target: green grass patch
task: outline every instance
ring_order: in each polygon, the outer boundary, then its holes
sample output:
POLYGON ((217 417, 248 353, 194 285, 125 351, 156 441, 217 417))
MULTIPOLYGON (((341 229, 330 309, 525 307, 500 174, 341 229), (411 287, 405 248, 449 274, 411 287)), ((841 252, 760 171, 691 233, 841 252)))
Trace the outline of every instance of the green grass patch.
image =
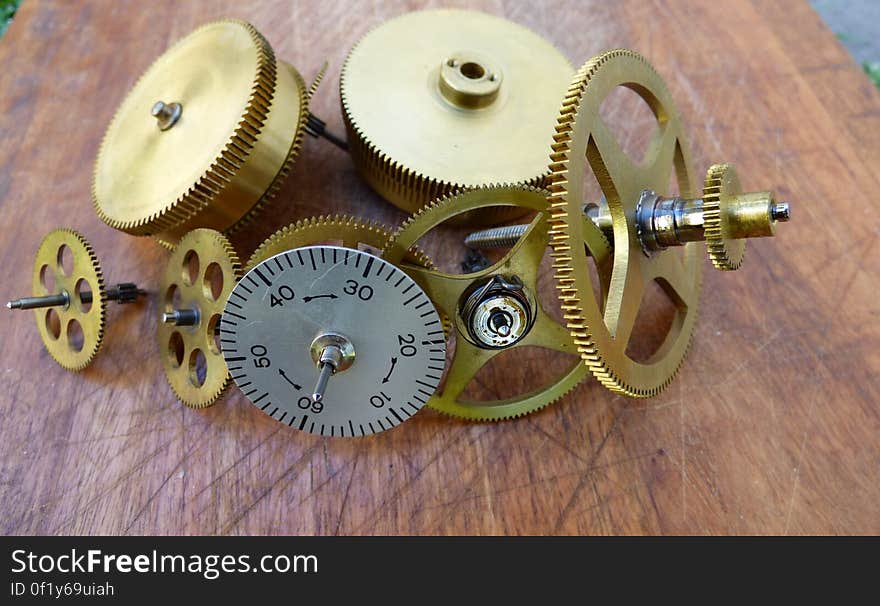
POLYGON ((867 62, 867 61, 863 63, 863 68, 865 72, 872 81, 876 87, 880 88, 880 62, 867 62))
POLYGON ((0 38, 6 32, 12 19, 21 3, 22 0, 0 0, 0 38))

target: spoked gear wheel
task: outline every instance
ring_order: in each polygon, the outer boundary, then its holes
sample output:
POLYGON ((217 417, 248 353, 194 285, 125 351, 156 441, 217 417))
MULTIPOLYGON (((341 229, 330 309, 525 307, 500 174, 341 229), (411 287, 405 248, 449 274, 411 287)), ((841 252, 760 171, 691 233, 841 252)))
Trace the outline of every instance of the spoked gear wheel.
POLYGON ((241 265, 237 255, 227 239, 219 232, 207 229, 195 229, 185 236, 172 253, 162 280, 160 293, 163 298, 157 331, 163 367, 169 384, 180 401, 191 408, 203 408, 214 404, 228 386, 229 373, 215 336, 227 300, 241 274, 241 265))
POLYGON ((554 248, 556 280, 567 324, 583 360, 600 382, 613 391, 636 397, 654 396, 671 382, 687 354, 697 316, 701 284, 701 244, 691 242, 676 250, 670 249, 646 252, 641 245, 637 221, 642 191, 665 192, 674 173, 682 195, 692 199, 689 153, 677 110, 663 81, 645 59, 630 50, 612 50, 587 61, 573 79, 559 115, 551 158, 551 242, 554 248), (598 111, 605 98, 619 85, 633 90, 650 106, 660 127, 643 164, 636 164, 626 156, 598 111), (587 165, 593 171, 607 201, 613 227, 613 272, 605 304, 595 297, 590 274, 586 269, 587 251, 594 252, 584 230, 582 216, 584 170, 587 165), (660 348, 644 363, 627 355, 627 347, 647 286, 655 279, 678 308, 676 317, 660 348))
MULTIPOLYGON (((444 386, 429 400, 428 406, 450 415, 473 420, 501 420, 525 415, 556 401, 577 385, 587 374, 586 368, 577 360, 549 384, 540 386, 530 392, 511 398, 492 401, 463 400, 462 394, 475 375, 500 351, 522 346, 537 346, 568 354, 576 354, 576 348, 566 328, 551 318, 535 297, 533 325, 524 337, 509 346, 492 348, 478 346, 460 314, 460 302, 473 285, 487 282, 497 277, 508 278, 515 275, 526 293, 536 296, 539 265, 548 245, 546 191, 522 186, 491 186, 474 190, 434 202, 406 221, 386 246, 383 256, 392 263, 400 263, 405 255, 418 240, 432 229, 449 219, 463 213, 499 206, 518 206, 539 213, 507 254, 497 263, 481 271, 462 275, 453 275, 434 270, 419 268, 403 263, 402 267, 426 292, 440 311, 452 320, 456 336, 455 354, 447 372, 444 386)), ((591 238, 591 249, 600 267, 610 262, 611 251, 601 233, 587 218, 583 219, 590 224, 582 229, 591 238)))

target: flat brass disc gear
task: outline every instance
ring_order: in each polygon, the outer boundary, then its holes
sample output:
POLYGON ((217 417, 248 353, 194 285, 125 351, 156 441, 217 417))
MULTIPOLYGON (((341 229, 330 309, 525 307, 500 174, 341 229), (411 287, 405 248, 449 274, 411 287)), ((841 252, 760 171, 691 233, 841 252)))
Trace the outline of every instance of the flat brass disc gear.
MULTIPOLYGON (((392 234, 388 228, 378 223, 367 220, 362 220, 343 215, 325 216, 304 219, 282 228, 267 238, 249 258, 246 267, 246 272, 266 259, 286 251, 297 248, 331 242, 340 242, 343 247, 357 250, 366 247, 378 252, 382 250, 392 234)), ((434 267, 426 254, 415 247, 407 256, 407 261, 423 267, 434 267)))
POLYGON ((109 126, 96 159, 92 195, 96 212, 107 225, 134 235, 152 235, 172 244, 192 229, 204 226, 225 232, 247 221, 276 193, 298 153, 308 113, 308 91, 298 71, 289 64, 277 62, 269 42, 251 25, 241 21, 229 20, 206 24, 172 46, 145 72, 121 104, 109 126))
POLYGON ((541 185, 547 174, 546 149, 558 103, 574 70, 566 58, 545 39, 516 23, 475 11, 442 9, 411 12, 383 23, 365 35, 350 52, 343 67, 340 82, 341 100, 353 161, 366 181, 381 195, 400 208, 413 213, 431 200, 462 190, 502 182, 541 185))
POLYGON ((169 384, 180 401, 191 408, 203 408, 214 404, 227 387, 230 376, 218 343, 217 330, 225 304, 241 273, 241 265, 237 255, 225 236, 213 229, 195 229, 182 239, 172 253, 162 279, 160 292, 163 297, 157 331, 162 364, 169 384), (195 312, 195 320, 190 325, 180 325, 163 321, 163 315, 181 312, 195 312))
POLYGON ((747 239, 732 239, 727 205, 742 192, 737 172, 733 166, 728 164, 717 164, 710 167, 706 175, 703 196, 704 228, 709 258, 715 268, 730 271, 738 269, 742 265, 747 239))
POLYGON ((672 380, 687 354, 698 311, 702 268, 699 243, 691 242, 679 248, 646 253, 642 248, 636 220, 641 193, 646 190, 665 193, 674 174, 682 196, 693 197, 689 167, 689 151, 679 117, 665 83, 644 58, 630 50, 612 50, 589 60, 574 77, 559 113, 551 156, 550 202, 555 274, 566 321, 583 360, 600 382, 614 391, 641 398, 657 394, 672 380), (625 154, 599 114, 599 106, 617 86, 625 86, 639 95, 651 108, 660 126, 643 163, 636 164, 625 154), (613 225, 613 267, 610 286, 605 303, 596 299, 587 265, 587 251, 593 251, 583 229, 584 176, 587 165, 592 170, 606 198, 613 225), (676 317, 660 348, 647 360, 638 361, 627 354, 627 346, 649 282, 655 281, 664 289, 677 308, 676 317))
MULTIPOLYGON (((516 397, 491 401, 465 400, 461 395, 474 377, 501 350, 477 347, 466 335, 467 328, 458 311, 458 307, 464 293, 476 282, 487 280, 494 276, 517 276, 529 292, 537 294, 538 269, 548 245, 546 202, 547 191, 523 186, 492 186, 478 189, 437 201, 420 211, 403 224, 386 246, 383 257, 393 263, 400 262, 404 254, 423 236, 435 227, 459 214, 497 206, 514 205, 539 213, 508 253, 496 264, 475 273, 457 275, 413 267, 404 263, 401 267, 422 287, 440 311, 452 320, 456 334, 455 354, 447 370, 444 386, 427 401, 430 407, 450 415, 471 420, 500 420, 521 416, 542 408, 564 396, 589 373, 577 359, 551 383, 516 397)), ((564 353, 576 354, 575 346, 566 328, 556 321, 536 301, 534 323, 526 336, 506 349, 524 346, 538 346, 564 353)), ((608 267, 612 252, 598 228, 584 228, 591 235, 598 268, 608 267)))
POLYGON ((59 365, 68 370, 80 371, 90 364, 102 345, 106 315, 106 300, 103 276, 98 260, 89 242, 76 231, 64 227, 52 231, 43 238, 35 257, 32 284, 33 296, 65 294, 69 301, 66 305, 34 310, 40 336, 48 352, 59 365), (84 303, 79 295, 91 291, 91 303, 84 303), (66 269, 62 259, 72 258, 72 266, 66 269))

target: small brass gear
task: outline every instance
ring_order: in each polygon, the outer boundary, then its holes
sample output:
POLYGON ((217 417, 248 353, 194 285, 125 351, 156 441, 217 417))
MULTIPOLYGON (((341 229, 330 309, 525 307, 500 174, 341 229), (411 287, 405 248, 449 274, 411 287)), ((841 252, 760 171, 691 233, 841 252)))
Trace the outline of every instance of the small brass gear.
POLYGON ((586 365, 601 383, 613 391, 640 398, 656 395, 672 381, 687 353, 698 313, 702 266, 697 243, 691 242, 679 248, 650 252, 643 251, 636 218, 642 193, 647 190, 665 193, 674 174, 682 196, 692 197, 689 154, 679 116, 664 82, 644 58, 630 50, 611 50, 591 59, 580 69, 572 81, 559 114, 551 154, 551 171, 548 201, 551 208, 551 238, 558 291, 569 330, 586 365), (660 127, 644 163, 637 164, 624 153, 598 112, 601 104, 613 90, 622 85, 634 91, 651 107, 660 127), (596 300, 586 263, 591 244, 583 232, 583 187, 586 165, 593 171, 606 198, 613 228, 613 273, 605 302, 596 300), (676 304, 677 316, 662 345, 648 360, 639 361, 627 354, 627 345, 648 284, 655 280, 676 304))
POLYGON ((96 159, 92 196, 97 215, 110 226, 134 235, 152 235, 167 243, 175 243, 193 228, 206 227, 223 231, 234 230, 246 223, 275 195, 299 151, 308 114, 308 89, 294 66, 276 60, 270 44, 250 23, 227 19, 202 26, 170 48, 140 78, 120 106, 108 128, 96 159))
MULTIPOLYGON (((540 151, 551 142, 549 135, 559 100, 574 70, 566 58, 546 40, 520 25, 476 11, 442 9, 411 12, 386 22, 367 33, 351 50, 342 69, 339 92, 352 156, 357 169, 374 190, 400 208, 413 213, 431 200, 463 190, 503 181, 541 186, 547 174, 546 156, 540 151)), ((523 211, 511 206, 507 214, 523 211)), ((497 212, 482 216, 499 219, 497 212)))
POLYGON ((216 402, 229 384, 229 373, 218 343, 223 337, 218 334, 219 322, 227 300, 241 274, 241 265, 237 255, 225 236, 214 230, 197 228, 185 236, 173 251, 162 279, 160 295, 162 299, 157 332, 161 358, 168 383, 180 401, 191 408, 204 408, 216 402))
MULTIPOLYGON (((266 259, 283 252, 297 248, 332 242, 340 242, 343 247, 354 249, 366 248, 381 251, 393 233, 386 227, 378 223, 343 215, 310 217, 282 228, 270 236, 256 249, 247 262, 246 272, 266 259)), ((422 267, 434 267, 427 255, 416 247, 407 256, 408 261, 422 267)))
MULTIPOLYGON (((473 343, 459 311, 460 302, 467 291, 477 284, 498 276, 517 276, 527 292, 537 293, 538 268, 548 246, 546 191, 525 186, 496 185, 484 187, 435 201, 411 217, 387 243, 383 256, 392 263, 400 263, 405 253, 423 236, 435 227, 460 214, 498 206, 516 206, 539 213, 507 254, 496 264, 475 273, 456 275, 413 267, 404 263, 402 267, 425 291, 440 311, 452 320, 456 336, 455 356, 448 368, 444 385, 430 398, 428 405, 444 413, 465 419, 494 421, 518 417, 540 409, 557 400, 574 388, 589 372, 577 359, 552 382, 520 396, 497 401, 472 401, 460 397, 473 378, 501 349, 482 348, 473 343)), ((536 300, 534 323, 528 333, 511 347, 538 346, 573 355, 578 352, 566 328, 552 319, 536 300)), ((592 234, 593 253, 599 268, 606 267, 611 260, 611 250, 598 228, 585 218, 592 228, 585 226, 585 233, 592 234)))
POLYGON ((742 192, 737 172, 731 164, 717 164, 710 167, 706 174, 703 197, 704 230, 709 258, 715 268, 727 271, 737 270, 742 265, 747 239, 731 239, 730 225, 728 219, 727 206, 730 201, 742 192))
POLYGON ((107 300, 104 294, 104 276, 94 250, 91 245, 80 233, 68 228, 58 228, 48 233, 41 243, 34 260, 34 270, 32 285, 34 296, 40 297, 60 293, 67 295, 68 303, 63 306, 34 310, 40 336, 49 354, 63 368, 74 371, 80 371, 90 364, 100 349, 104 340, 107 300), (91 303, 84 303, 79 295, 84 292, 91 292, 91 303), (61 259, 69 256, 72 260, 71 267, 66 269, 61 259), (55 283, 51 289, 46 287, 51 283, 55 283))
POLYGON ((43 238, 35 257, 32 284, 33 296, 45 296, 55 294, 64 294, 68 300, 66 305, 35 310, 35 316, 40 336, 48 352, 59 365, 68 370, 80 371, 90 364, 102 345, 106 316, 106 303, 104 279, 99 262, 91 245, 81 234, 69 228, 60 228, 52 231, 43 238), (80 295, 85 292, 91 292, 91 302, 83 302, 80 295), (71 268, 65 268, 62 260, 69 256, 72 260, 71 268))

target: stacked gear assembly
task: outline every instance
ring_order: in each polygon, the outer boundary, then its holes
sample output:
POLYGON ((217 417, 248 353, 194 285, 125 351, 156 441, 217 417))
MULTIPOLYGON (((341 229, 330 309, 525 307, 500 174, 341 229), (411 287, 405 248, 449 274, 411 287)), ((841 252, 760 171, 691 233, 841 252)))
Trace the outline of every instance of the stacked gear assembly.
POLYGON ((550 144, 554 113, 574 71, 568 60, 546 40, 522 26, 497 17, 473 11, 442 9, 408 13, 386 22, 366 34, 350 52, 341 71, 340 94, 352 157, 359 172, 374 190, 400 208, 413 213, 432 200, 466 189, 501 183, 541 186, 547 174, 546 148, 550 144))
POLYGON ((172 245, 193 229, 203 227, 230 233, 248 222, 277 192, 297 156, 309 119, 309 91, 298 71, 291 65, 277 60, 269 43, 252 25, 241 21, 228 20, 207 24, 176 43, 151 66, 130 91, 110 123, 96 159, 92 195, 97 214, 107 225, 133 235, 154 236, 165 245, 172 245))

